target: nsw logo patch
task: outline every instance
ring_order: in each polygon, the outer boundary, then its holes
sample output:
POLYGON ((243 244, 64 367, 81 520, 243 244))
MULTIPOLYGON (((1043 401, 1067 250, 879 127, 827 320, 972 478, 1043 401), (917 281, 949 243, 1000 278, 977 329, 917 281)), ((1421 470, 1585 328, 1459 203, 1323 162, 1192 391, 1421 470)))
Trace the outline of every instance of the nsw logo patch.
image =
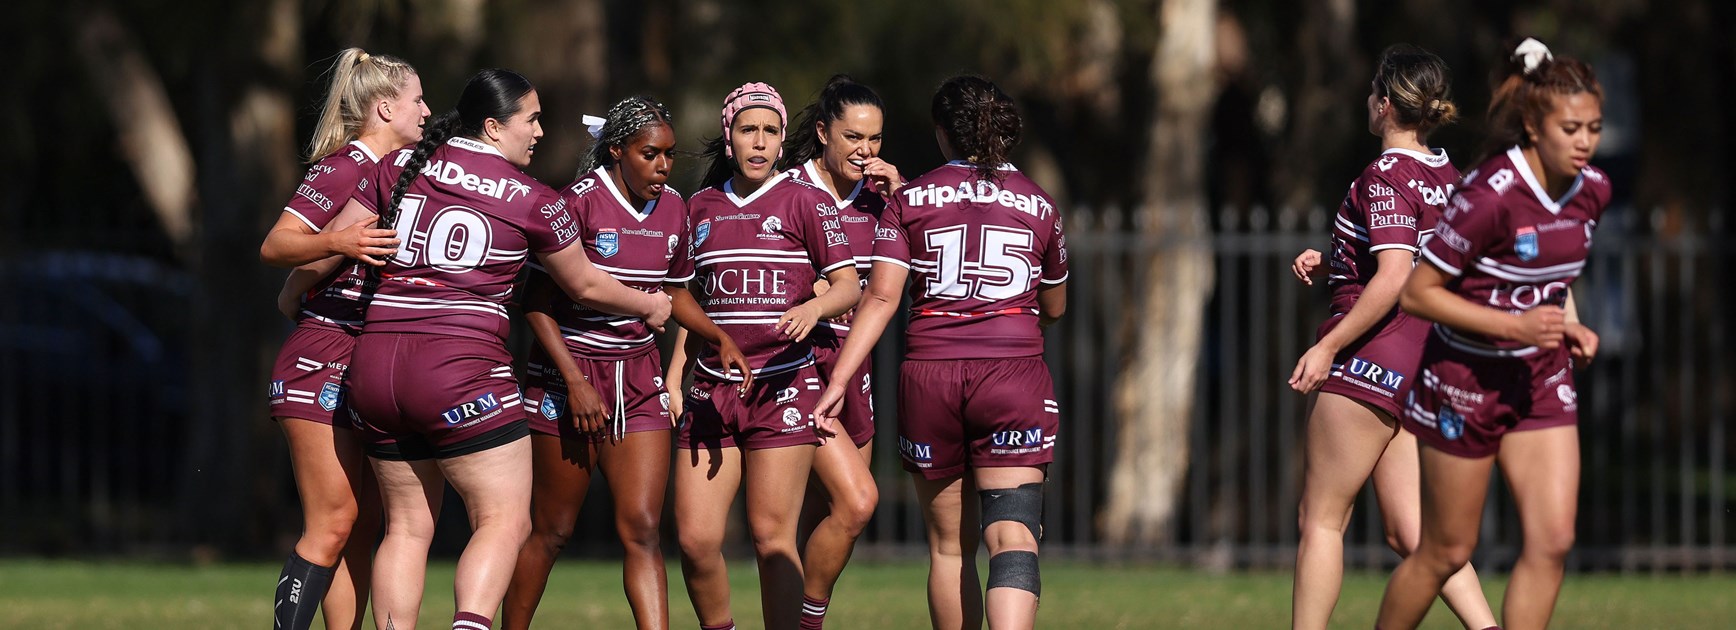
POLYGON ((550 420, 557 420, 560 418, 562 411, 566 406, 566 398, 562 393, 546 392, 540 407, 540 411, 543 416, 550 420))
POLYGON ((618 229, 613 228, 604 228, 599 231, 595 239, 596 247, 596 251, 605 258, 613 256, 619 252, 620 245, 618 229))
POLYGON ((334 382, 327 382, 323 384, 317 400, 321 408, 327 411, 332 411, 336 409, 342 401, 342 397, 343 391, 342 386, 334 382))

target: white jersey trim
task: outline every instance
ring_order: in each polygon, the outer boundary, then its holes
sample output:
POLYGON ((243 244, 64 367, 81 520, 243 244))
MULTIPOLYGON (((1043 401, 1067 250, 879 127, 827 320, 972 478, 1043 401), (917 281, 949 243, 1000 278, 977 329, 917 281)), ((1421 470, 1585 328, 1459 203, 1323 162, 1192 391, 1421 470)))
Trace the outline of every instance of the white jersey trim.
POLYGON ((1574 276, 1584 269, 1585 261, 1580 261, 1536 269, 1520 267, 1504 264, 1486 257, 1478 260, 1476 264, 1477 269, 1494 277, 1514 282, 1529 283, 1546 282, 1574 276))
POLYGON ((1388 244, 1378 245, 1370 247, 1369 250, 1372 253, 1392 249, 1402 249, 1410 252, 1414 254, 1418 252, 1419 248, 1415 246, 1398 243, 1390 243, 1388 244))
POLYGON ((820 271, 822 275, 827 274, 833 270, 844 267, 855 268, 855 262, 853 258, 847 258, 822 268, 820 271))
POLYGON ((1540 203, 1552 214, 1560 214, 1561 206, 1567 203, 1580 191, 1584 178, 1583 171, 1576 176, 1567 192, 1559 199, 1550 199, 1547 192, 1537 180, 1524 156, 1522 149, 1516 145, 1508 150, 1507 155, 1540 203))
POLYGON ((358 139, 348 144, 357 148, 372 162, 377 163, 380 158, 364 143, 358 139))
MULTIPOLYGON (((778 365, 770 365, 751 370, 755 376, 773 375, 812 365, 815 360, 815 355, 810 351, 807 355, 797 360, 778 365)), ((705 372, 720 379, 733 382, 741 382, 743 378, 735 375, 736 371, 732 368, 728 374, 722 373, 701 362, 696 362, 699 368, 705 372)))
POLYGON ((1422 250, 1423 257, 1438 268, 1454 277, 1458 277, 1463 274, 1463 270, 1458 267, 1454 266, 1443 261, 1430 250, 1426 248, 1422 250))
POLYGON ((472 139, 463 137, 452 137, 445 143, 449 146, 478 153, 489 154, 505 159, 505 156, 495 147, 472 139))
MULTIPOLYGON (((956 166, 973 169, 977 168, 977 165, 965 160, 951 160, 945 166, 956 166)), ((995 167, 996 170, 1016 172, 1019 170, 1010 163, 1003 163, 995 167)))
POLYGON ((746 206, 761 197, 788 177, 788 171, 776 173, 751 194, 744 198, 737 196, 734 191, 732 179, 725 181, 722 189, 727 199, 738 208, 746 206))
POLYGON ((615 185, 611 176, 606 172, 605 167, 600 166, 592 172, 603 184, 623 210, 624 210, 638 222, 643 223, 655 210, 658 200, 654 199, 647 202, 642 212, 633 208, 626 197, 615 185))
POLYGON ((880 256, 871 256, 870 258, 872 262, 882 262, 894 265, 908 270, 911 268, 911 264, 907 261, 900 260, 895 258, 880 256))
POLYGON ((306 217, 289 206, 284 206, 284 212, 291 214, 300 220, 316 233, 323 232, 322 228, 316 226, 306 217))
POLYGON ((1432 148, 1430 153, 1425 153, 1413 150, 1396 147, 1383 151, 1381 155, 1395 154, 1410 157, 1431 167, 1442 167, 1450 163, 1447 153, 1443 148, 1432 148))
POLYGON ((1539 352, 1539 348, 1532 346, 1510 349, 1502 349, 1491 345, 1469 340, 1459 336, 1446 326, 1436 323, 1433 328, 1434 333, 1450 347, 1456 350, 1481 356, 1506 358, 1530 356, 1539 352))
POLYGON ((820 174, 814 164, 821 158, 817 158, 806 163, 802 167, 809 182, 827 191, 833 198, 835 205, 840 209, 849 208, 863 188, 865 179, 857 181, 855 186, 847 196, 840 198, 832 191, 827 184, 822 182, 820 174))
POLYGON ((1065 282, 1070 276, 1070 271, 1057 279, 1040 278, 1038 283, 1048 285, 1056 285, 1065 282))

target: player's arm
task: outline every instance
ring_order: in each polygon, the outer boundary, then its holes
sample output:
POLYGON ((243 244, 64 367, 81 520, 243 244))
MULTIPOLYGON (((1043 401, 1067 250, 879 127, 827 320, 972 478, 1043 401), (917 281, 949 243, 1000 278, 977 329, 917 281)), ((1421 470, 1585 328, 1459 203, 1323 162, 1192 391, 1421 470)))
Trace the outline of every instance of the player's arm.
POLYGON ((1376 251, 1377 269, 1350 310, 1334 328, 1305 352, 1294 369, 1288 384, 1298 392, 1311 392, 1329 376, 1332 361, 1343 348, 1361 337, 1383 320, 1399 302, 1399 295, 1413 266, 1414 255, 1410 250, 1396 247, 1376 251))
POLYGON ((882 335, 898 308, 909 270, 901 265, 878 260, 873 264, 868 285, 857 304, 851 331, 839 353, 837 362, 827 380, 829 384, 823 393, 816 410, 817 427, 824 433, 835 434, 836 420, 841 412, 846 385, 860 368, 882 335))
POLYGON ((296 267, 288 274, 277 298, 277 304, 280 312, 294 322, 303 297, 323 279, 335 272, 345 259, 341 256, 333 256, 296 267))
POLYGON ((605 312, 641 318, 654 330, 661 331, 670 315, 669 295, 643 292, 627 287, 605 272, 592 265, 584 252, 584 247, 576 243, 551 253, 539 254, 541 262, 558 287, 574 300, 605 312))
POLYGON ((1570 349, 1570 353, 1577 367, 1584 368, 1594 359, 1599 347, 1599 336, 1587 326, 1582 323, 1578 314, 1573 291, 1569 288, 1564 306, 1564 338, 1570 349))
POLYGON ((1551 350, 1561 345, 1564 333, 1563 312, 1560 307, 1551 305, 1538 306, 1518 315, 1502 310, 1474 303, 1456 294, 1445 286, 1451 276, 1426 258, 1424 263, 1413 270, 1400 293, 1400 306, 1408 313, 1455 329, 1519 342, 1551 350))
POLYGON ((528 277, 522 302, 526 322, 554 368, 558 371, 567 387, 567 402, 572 415, 573 426, 581 432, 601 432, 611 412, 581 371, 566 345, 565 340, 551 311, 555 287, 546 274, 531 272, 528 277))
MULTIPOLYGON (((689 337, 709 343, 718 348, 720 363, 725 370, 733 370, 743 375, 743 381, 738 388, 738 394, 745 393, 751 386, 753 378, 752 367, 731 337, 712 321, 697 302, 685 284, 668 283, 663 289, 670 294, 673 317, 680 326, 680 330, 677 334, 676 355, 671 361, 671 375, 665 379, 678 388, 680 379, 674 372, 677 366, 686 362, 689 357, 697 353, 687 353, 685 346, 689 337)), ((681 365, 684 375, 686 366, 681 365)))
POLYGON ((376 266, 384 264, 384 259, 395 254, 399 241, 394 230, 373 228, 377 216, 362 204, 352 198, 324 230, 317 230, 291 212, 284 211, 260 247, 261 261, 271 266, 292 267, 306 264, 336 255, 360 260, 376 266))
POLYGON ((1052 284, 1044 283, 1039 285, 1036 296, 1039 310, 1039 325, 1046 327, 1056 322, 1065 314, 1067 305, 1066 282, 1064 281, 1052 284))

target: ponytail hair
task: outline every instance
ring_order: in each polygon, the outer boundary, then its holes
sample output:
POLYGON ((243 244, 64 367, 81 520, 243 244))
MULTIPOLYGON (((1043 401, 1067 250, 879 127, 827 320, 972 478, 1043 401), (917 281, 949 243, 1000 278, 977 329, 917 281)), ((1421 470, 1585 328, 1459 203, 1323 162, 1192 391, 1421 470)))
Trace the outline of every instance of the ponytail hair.
POLYGON ((359 137, 370 115, 372 107, 378 101, 397 97, 415 71, 406 61, 389 55, 372 55, 360 48, 353 47, 342 50, 327 72, 331 77, 313 135, 307 147, 308 163, 318 162, 359 137))
POLYGON ((1450 70, 1438 56, 1426 50, 1407 44, 1396 44, 1385 49, 1381 54, 1374 81, 1377 94, 1387 98, 1394 109, 1395 119, 1402 125, 1415 128, 1420 136, 1426 136, 1430 131, 1458 120, 1458 111, 1450 96, 1451 85, 1450 70))
POLYGON ((389 204, 380 210, 380 217, 376 227, 394 230, 400 204, 407 190, 434 151, 453 137, 481 138, 484 124, 489 118, 505 122, 521 110, 521 100, 536 89, 527 79, 513 71, 502 69, 486 69, 479 72, 468 81, 454 109, 438 116, 424 127, 423 136, 404 165, 399 177, 392 190, 389 204))
POLYGON ((733 158, 728 155, 726 149, 727 141, 725 137, 721 136, 704 141, 703 147, 699 155, 703 159, 707 160, 707 166, 701 178, 700 183, 701 189, 720 185, 725 181, 731 178, 738 170, 738 166, 733 158))
POLYGON ((947 79, 937 90, 931 102, 931 115, 934 123, 944 131, 946 139, 954 153, 973 165, 979 180, 997 181, 1003 176, 998 168, 1007 162, 1012 149, 1020 140, 1022 123, 1012 98, 986 78, 974 75, 960 75, 947 79))
POLYGON ((610 108, 591 148, 582 157, 576 177, 581 177, 600 166, 612 166, 616 161, 609 151, 611 147, 624 147, 644 129, 656 124, 668 125, 673 130, 673 116, 664 104, 646 96, 633 96, 618 102, 610 108))
POLYGON ((1554 105, 1553 97, 1587 93, 1600 102, 1603 96, 1602 89, 1590 65, 1574 58, 1554 56, 1540 41, 1528 38, 1512 50, 1505 65, 1498 73, 1488 112, 1489 135, 1485 156, 1495 155, 1514 145, 1529 147, 1532 142, 1525 125, 1539 126, 1554 105))
POLYGON ((787 135, 780 169, 787 169, 801 165, 823 155, 825 148, 817 128, 821 124, 828 125, 843 118, 846 109, 851 106, 871 106, 884 113, 885 108, 882 99, 872 88, 857 82, 846 74, 838 74, 831 77, 819 92, 815 100, 798 113, 787 135))

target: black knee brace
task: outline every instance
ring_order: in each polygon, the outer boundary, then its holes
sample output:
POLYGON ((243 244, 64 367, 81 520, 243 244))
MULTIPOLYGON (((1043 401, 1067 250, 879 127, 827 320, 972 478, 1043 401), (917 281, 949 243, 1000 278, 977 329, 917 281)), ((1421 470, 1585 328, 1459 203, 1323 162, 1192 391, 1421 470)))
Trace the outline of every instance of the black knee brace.
MULTIPOLYGON (((1003 521, 1011 521, 1023 524, 1038 542, 1042 537, 1042 482, 1035 482, 1008 489, 979 490, 982 528, 985 532, 989 525, 1003 521)), ((1011 550, 992 555, 989 559, 988 589, 1003 587, 1024 590, 1040 596, 1040 574, 1037 554, 1031 551, 1011 550)))

